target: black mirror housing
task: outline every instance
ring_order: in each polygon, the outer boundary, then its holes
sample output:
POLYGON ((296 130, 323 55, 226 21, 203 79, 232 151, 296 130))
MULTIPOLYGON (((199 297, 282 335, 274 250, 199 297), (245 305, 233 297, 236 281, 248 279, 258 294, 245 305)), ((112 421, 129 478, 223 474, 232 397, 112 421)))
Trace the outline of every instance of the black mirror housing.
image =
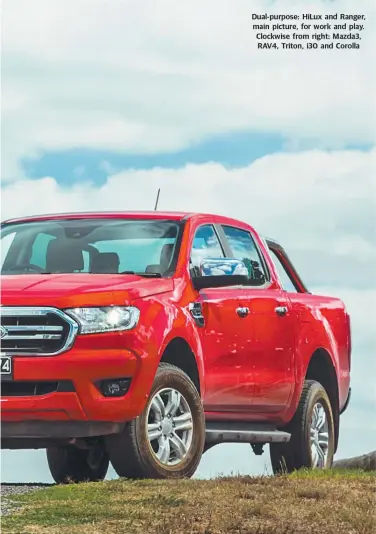
POLYGON ((240 285, 245 285, 249 284, 249 277, 245 275, 214 275, 212 276, 201 276, 193 278, 192 282, 196 290, 208 288, 213 288, 228 287, 240 285))

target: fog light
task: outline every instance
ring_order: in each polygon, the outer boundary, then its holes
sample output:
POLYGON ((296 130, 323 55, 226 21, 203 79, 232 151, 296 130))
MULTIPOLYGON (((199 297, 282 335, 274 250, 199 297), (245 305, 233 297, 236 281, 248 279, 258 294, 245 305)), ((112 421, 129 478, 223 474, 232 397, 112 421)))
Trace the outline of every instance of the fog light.
POLYGON ((131 380, 127 378, 117 378, 115 379, 108 379, 100 381, 100 389, 102 393, 105 397, 120 397, 125 395, 129 388, 131 380))

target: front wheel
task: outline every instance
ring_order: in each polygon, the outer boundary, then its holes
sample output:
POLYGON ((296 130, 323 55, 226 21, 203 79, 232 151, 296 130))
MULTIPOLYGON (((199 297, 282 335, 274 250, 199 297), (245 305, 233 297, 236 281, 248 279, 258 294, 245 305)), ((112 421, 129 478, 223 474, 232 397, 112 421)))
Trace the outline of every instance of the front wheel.
POLYGON ((112 465, 119 476, 127 478, 180 478, 191 477, 199 464, 203 451, 205 439, 205 423, 203 409, 199 393, 189 377, 180 369, 170 364, 162 363, 158 368, 147 405, 143 413, 139 417, 127 424, 122 433, 108 436, 106 440, 107 447, 112 465))
POLYGON ((76 483, 88 481, 100 481, 104 479, 108 471, 109 461, 108 455, 102 444, 98 445, 89 449, 80 449, 72 445, 56 447, 51 447, 46 450, 48 463, 51 474, 57 484, 71 483, 76 483))
POLYGON ((277 443, 270 443, 270 454, 273 471, 276 474, 292 471, 303 468, 327 469, 331 467, 333 459, 335 443, 335 428, 331 404, 326 391, 320 383, 310 380, 306 380, 303 389, 298 408, 292 420, 286 429, 291 435, 290 442, 281 444, 277 443))

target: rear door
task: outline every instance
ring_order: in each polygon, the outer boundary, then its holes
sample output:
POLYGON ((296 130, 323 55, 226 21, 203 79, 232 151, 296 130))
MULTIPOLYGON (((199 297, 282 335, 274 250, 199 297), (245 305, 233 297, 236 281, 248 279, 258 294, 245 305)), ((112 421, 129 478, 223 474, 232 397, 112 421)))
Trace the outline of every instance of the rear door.
POLYGON ((242 287, 242 292, 240 305, 249 309, 249 341, 247 345, 248 373, 246 377, 247 386, 243 389, 244 393, 243 404, 248 403, 250 411, 260 413, 275 413, 283 411, 287 406, 293 389, 294 379, 295 324, 290 301, 286 292, 271 282, 269 271, 256 236, 244 228, 222 225, 224 235, 234 257, 244 262, 248 268, 250 277, 250 285, 242 287), (249 394, 251 398, 246 398, 244 394, 249 394), (253 387, 248 384, 251 378, 253 387))

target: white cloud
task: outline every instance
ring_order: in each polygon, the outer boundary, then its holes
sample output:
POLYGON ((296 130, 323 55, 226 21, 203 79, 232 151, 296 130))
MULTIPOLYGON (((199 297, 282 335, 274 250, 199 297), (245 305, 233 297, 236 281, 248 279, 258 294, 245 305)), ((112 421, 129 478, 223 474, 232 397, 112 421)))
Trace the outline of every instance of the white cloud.
MULTIPOLYGON (((3 72, 3 179, 20 177, 19 161, 21 157, 35 155, 44 150, 64 149, 78 146, 122 151, 145 152, 174 151, 213 134, 243 129, 277 132, 290 138, 293 145, 303 140, 314 140, 323 146, 338 146, 346 142, 370 142, 376 138, 372 118, 375 113, 375 73, 372 60, 376 5, 372 0, 358 0, 357 12, 367 14, 366 29, 362 34, 361 49, 357 51, 274 51, 256 50, 252 24, 252 13, 274 12, 283 13, 303 11, 293 0, 284 0, 274 3, 264 0, 237 0, 236 9, 232 0, 193 0, 185 4, 171 0, 64 0, 34 0, 31 10, 28 0, 3 0, 2 64, 3 72)), ((337 11, 354 13, 354 1, 329 2, 312 0, 304 5, 304 12, 321 13, 337 11)))
POLYGON ((153 209, 157 188, 161 188, 159 208, 163 210, 176 210, 216 212, 246 220, 253 224, 264 234, 282 238, 288 248, 302 251, 306 254, 330 250, 331 257, 336 257, 344 264, 351 258, 364 264, 375 261, 375 227, 371 222, 375 208, 376 194, 375 172, 376 168, 376 148, 367 152, 357 151, 339 151, 335 152, 315 151, 269 155, 259 159, 247 167, 229 170, 220 164, 214 163, 200 165, 190 164, 178 169, 155 168, 151 170, 129 170, 110 176, 104 185, 98 187, 93 184, 82 182, 70 188, 60 185, 51 177, 31 181, 26 180, 13 183, 3 189, 3 218, 37 212, 69 211, 91 209, 101 210, 153 209))

